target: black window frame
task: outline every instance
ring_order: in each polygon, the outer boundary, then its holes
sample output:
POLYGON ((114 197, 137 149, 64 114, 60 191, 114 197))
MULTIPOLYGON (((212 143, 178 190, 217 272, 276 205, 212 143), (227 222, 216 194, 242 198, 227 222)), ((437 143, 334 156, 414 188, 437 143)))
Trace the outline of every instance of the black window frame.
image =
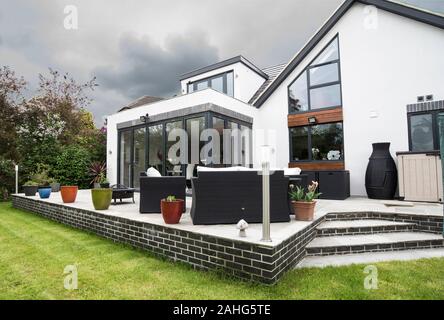
MULTIPOLYGON (((218 78, 222 76, 223 87, 223 91, 221 93, 228 95, 228 84, 227 75, 231 73, 233 74, 233 96, 231 97, 234 97, 234 70, 230 70, 205 78, 204 78, 190 82, 187 83, 187 94, 191 93, 199 91, 197 88, 198 83, 207 82, 207 87, 212 89, 211 82, 213 79, 218 78), (190 89, 191 85, 193 87, 193 91, 191 92, 190 93, 190 89)), ((219 92, 221 91, 214 89, 215 90, 219 92)))
MULTIPOLYGON (((240 126, 244 126, 252 130, 252 123, 246 122, 242 120, 212 111, 206 111, 202 112, 166 119, 161 120, 118 129, 117 140, 117 183, 121 184, 121 169, 120 165, 121 155, 121 135, 123 132, 130 131, 131 139, 131 145, 130 162, 134 163, 134 130, 145 127, 145 143, 147 144, 145 150, 145 167, 147 167, 149 163, 149 127, 162 124, 163 128, 163 152, 166 156, 166 124, 168 123, 182 121, 182 128, 186 128, 186 120, 203 117, 205 120, 205 128, 213 128, 212 118, 216 117, 224 120, 224 128, 227 129, 230 122, 238 123, 240 129, 240 126)), ((134 166, 132 165, 130 173, 132 179, 140 173, 134 173, 134 166)), ((166 161, 164 160, 162 173, 162 177, 166 175, 166 161)), ((182 165, 182 174, 185 175, 186 165, 182 165)), ((131 186, 133 186, 133 181, 130 181, 131 186)))
POLYGON ((431 111, 426 111, 412 112, 407 114, 408 135, 409 151, 414 152, 425 152, 423 153, 438 151, 440 150, 440 138, 439 133, 438 114, 443 113, 444 115, 444 110, 429 110, 431 111), (424 115, 427 114, 431 114, 432 116, 432 120, 433 142, 433 146, 434 150, 420 151, 414 151, 413 148, 411 132, 411 117, 414 116, 420 115, 424 115))
POLYGON ((301 126, 289 127, 289 147, 290 163, 345 163, 345 146, 344 135, 342 135, 342 158, 339 160, 313 160, 312 153, 312 126, 322 125, 335 124, 342 123, 342 131, 344 132, 344 121, 333 121, 335 122, 318 123, 311 125, 305 125, 301 126), (291 129, 296 128, 300 128, 306 126, 308 134, 307 138, 308 148, 308 160, 294 160, 293 155, 292 133, 291 129))
POLYGON ((338 33, 329 41, 327 45, 323 47, 317 55, 310 62, 295 78, 287 87, 287 92, 288 114, 301 114, 321 110, 326 110, 341 107, 343 103, 342 90, 341 61, 340 44, 340 38, 338 33), (311 90, 335 85, 339 85, 340 105, 319 108, 311 109, 311 90), (290 87, 302 76, 305 71, 306 73, 307 95, 307 103, 308 109, 303 111, 297 111, 291 110, 290 99, 290 87), (337 64, 338 70, 338 80, 331 82, 315 85, 312 86, 310 80, 310 70, 319 67, 325 66, 332 64, 337 64), (316 59, 336 40, 338 44, 338 59, 318 64, 312 65, 316 59))

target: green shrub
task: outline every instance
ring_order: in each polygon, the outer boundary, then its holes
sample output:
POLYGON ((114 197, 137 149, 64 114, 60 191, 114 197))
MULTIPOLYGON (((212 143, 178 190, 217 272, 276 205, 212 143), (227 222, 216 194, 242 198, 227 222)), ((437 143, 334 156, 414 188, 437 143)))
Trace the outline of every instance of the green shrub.
POLYGON ((15 188, 15 165, 13 161, 0 158, 0 201, 8 200, 10 192, 14 192, 15 188))
POLYGON ((60 154, 56 158, 56 162, 53 171, 55 178, 61 185, 74 185, 84 189, 89 187, 90 178, 88 170, 90 162, 90 157, 89 153, 85 148, 78 146, 68 146, 63 148, 60 154))

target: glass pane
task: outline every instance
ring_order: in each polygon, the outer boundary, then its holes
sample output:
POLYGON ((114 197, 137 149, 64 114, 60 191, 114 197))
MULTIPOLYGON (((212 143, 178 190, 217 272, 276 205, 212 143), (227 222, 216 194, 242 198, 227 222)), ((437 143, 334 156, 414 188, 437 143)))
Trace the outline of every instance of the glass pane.
POLYGON ((213 89, 223 93, 223 75, 222 75, 215 78, 211 79, 211 86, 213 89))
POLYGON ((411 137, 412 151, 432 151, 434 148, 433 129, 432 114, 421 114, 421 115, 410 116, 410 129, 411 137))
POLYGON ((308 127, 296 127, 290 129, 291 136, 292 158, 291 160, 294 161, 309 160, 308 153, 308 127))
POLYGON ((241 134, 241 165, 246 167, 250 166, 251 163, 252 165, 252 131, 249 127, 242 125, 240 126, 241 134))
POLYGON ((343 134, 342 123, 333 123, 331 124, 324 124, 312 126, 311 128, 312 160, 316 161, 325 160, 332 161, 343 160, 343 134))
POLYGON ((232 166, 236 166, 242 163, 241 160, 241 137, 240 133, 239 126, 237 123, 233 122, 228 122, 228 129, 230 129, 230 139, 229 143, 227 140, 227 146, 226 150, 227 150, 231 153, 228 158, 227 154, 225 157, 230 159, 230 163, 232 166))
POLYGON ((153 167, 157 169, 163 175, 163 161, 164 157, 163 152, 163 125, 149 126, 149 167, 153 167))
POLYGON ((188 84, 187 86, 188 90, 188 93, 192 93, 194 90, 194 84, 190 83, 192 84, 188 84))
POLYGON ((338 63, 333 63, 335 64, 330 64, 310 69, 310 86, 320 85, 326 83, 334 82, 339 80, 338 63))
POLYGON ((213 160, 213 164, 217 165, 222 164, 223 164, 223 141, 224 141, 223 137, 224 123, 224 119, 213 117, 213 129, 217 130, 219 134, 219 146, 213 146, 213 154, 212 152, 213 160))
POLYGON ((175 122, 171 122, 166 124, 166 139, 167 137, 166 146, 167 157, 166 162, 166 172, 168 176, 178 176, 182 175, 182 169, 180 161, 181 151, 180 147, 175 151, 169 149, 179 141, 178 135, 174 140, 170 141, 170 139, 174 138, 174 133, 170 138, 170 133, 175 129, 182 129, 182 121, 177 121, 175 122))
POLYGON ((198 82, 197 85, 197 90, 202 90, 208 88, 208 80, 203 80, 205 81, 198 82))
POLYGON ((289 88, 289 109, 291 113, 302 111, 308 111, 307 85, 307 77, 305 71, 289 88))
POLYGON ((227 80, 227 90, 226 94, 229 96, 233 97, 234 95, 234 85, 233 72, 230 72, 226 74, 227 80))
POLYGON ((322 52, 311 65, 315 65, 320 64, 339 59, 338 41, 337 37, 329 46, 325 48, 322 52))
POLYGON ((324 87, 313 89, 310 90, 310 101, 311 109, 317 109, 321 108, 341 106, 340 84, 335 85, 324 87))
POLYGON ((120 148, 120 180, 120 184, 130 187, 130 183, 131 159, 131 131, 125 131, 121 133, 120 148))
POLYGON ((200 141, 200 136, 202 132, 205 128, 205 117, 197 117, 199 118, 186 119, 186 127, 188 138, 188 164, 201 164, 203 163, 200 158, 200 151, 204 145, 205 145, 206 141, 200 141), (194 129, 192 132, 192 127, 194 129))
POLYGON ((146 143, 145 139, 146 133, 146 128, 140 128, 134 130, 134 166, 133 173, 134 171, 133 185, 136 189, 140 187, 140 182, 139 178, 140 172, 146 171, 147 168, 145 168, 146 162, 145 152, 146 150, 146 143))

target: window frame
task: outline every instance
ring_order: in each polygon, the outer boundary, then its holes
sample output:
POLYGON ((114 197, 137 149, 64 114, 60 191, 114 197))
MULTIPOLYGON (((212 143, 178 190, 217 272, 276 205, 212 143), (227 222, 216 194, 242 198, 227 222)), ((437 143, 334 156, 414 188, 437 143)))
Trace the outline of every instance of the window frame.
POLYGON ((429 110, 431 111, 426 111, 412 112, 407 114, 408 137, 409 149, 410 152, 425 153, 432 152, 441 150, 440 149, 439 135, 438 114, 443 113, 444 113, 444 110, 429 110), (432 120, 433 142, 433 150, 421 151, 413 151, 412 148, 413 146, 411 132, 411 117, 414 116, 422 115, 426 115, 427 114, 431 114, 432 116, 432 120))
POLYGON ((318 125, 322 125, 335 124, 342 123, 342 132, 344 132, 344 121, 337 121, 335 122, 321 123, 312 125, 308 125, 292 127, 289 127, 289 147, 290 163, 345 163, 345 146, 344 135, 342 135, 342 159, 338 160, 313 160, 312 151, 312 127, 318 125), (293 155, 292 133, 291 129, 295 128, 299 128, 302 127, 307 127, 308 131, 307 139, 308 147, 308 160, 294 160, 293 155))
POLYGON ((215 90, 224 94, 228 95, 228 82, 227 75, 231 73, 233 74, 233 96, 231 97, 234 97, 234 69, 226 71, 225 71, 209 77, 200 79, 198 80, 187 82, 187 94, 199 91, 201 91, 202 90, 197 90, 197 85, 198 83, 207 82, 207 88, 212 88, 211 83, 212 80, 218 78, 222 76, 222 82, 223 90, 222 92, 218 90, 214 89, 215 90), (192 85, 193 91, 190 92, 190 88, 192 85))
POLYGON ((326 110, 341 107, 343 103, 342 90, 341 62, 340 44, 340 40, 339 33, 337 33, 320 51, 308 64, 292 81, 287 87, 287 94, 288 114, 301 114, 314 111, 321 110, 326 110), (335 85, 339 85, 339 94, 340 104, 338 105, 332 106, 313 109, 311 107, 311 90, 335 85), (302 76, 305 71, 306 73, 307 95, 307 105, 308 107, 306 111, 299 111, 295 112, 291 110, 290 103, 290 87, 302 76), (310 82, 310 70, 314 68, 325 66, 332 64, 337 64, 338 70, 338 80, 332 82, 324 83, 312 86, 310 82), (338 59, 333 60, 326 62, 318 64, 312 65, 321 54, 337 39, 338 45, 338 59))

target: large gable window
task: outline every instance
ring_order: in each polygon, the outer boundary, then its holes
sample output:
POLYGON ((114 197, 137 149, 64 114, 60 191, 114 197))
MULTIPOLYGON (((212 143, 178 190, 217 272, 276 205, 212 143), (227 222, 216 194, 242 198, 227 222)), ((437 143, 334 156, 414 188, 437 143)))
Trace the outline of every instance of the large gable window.
POLYGON ((339 46, 338 37, 336 36, 322 51, 308 67, 292 82, 288 88, 289 112, 290 114, 307 111, 342 106, 341 91, 340 69, 339 46))

